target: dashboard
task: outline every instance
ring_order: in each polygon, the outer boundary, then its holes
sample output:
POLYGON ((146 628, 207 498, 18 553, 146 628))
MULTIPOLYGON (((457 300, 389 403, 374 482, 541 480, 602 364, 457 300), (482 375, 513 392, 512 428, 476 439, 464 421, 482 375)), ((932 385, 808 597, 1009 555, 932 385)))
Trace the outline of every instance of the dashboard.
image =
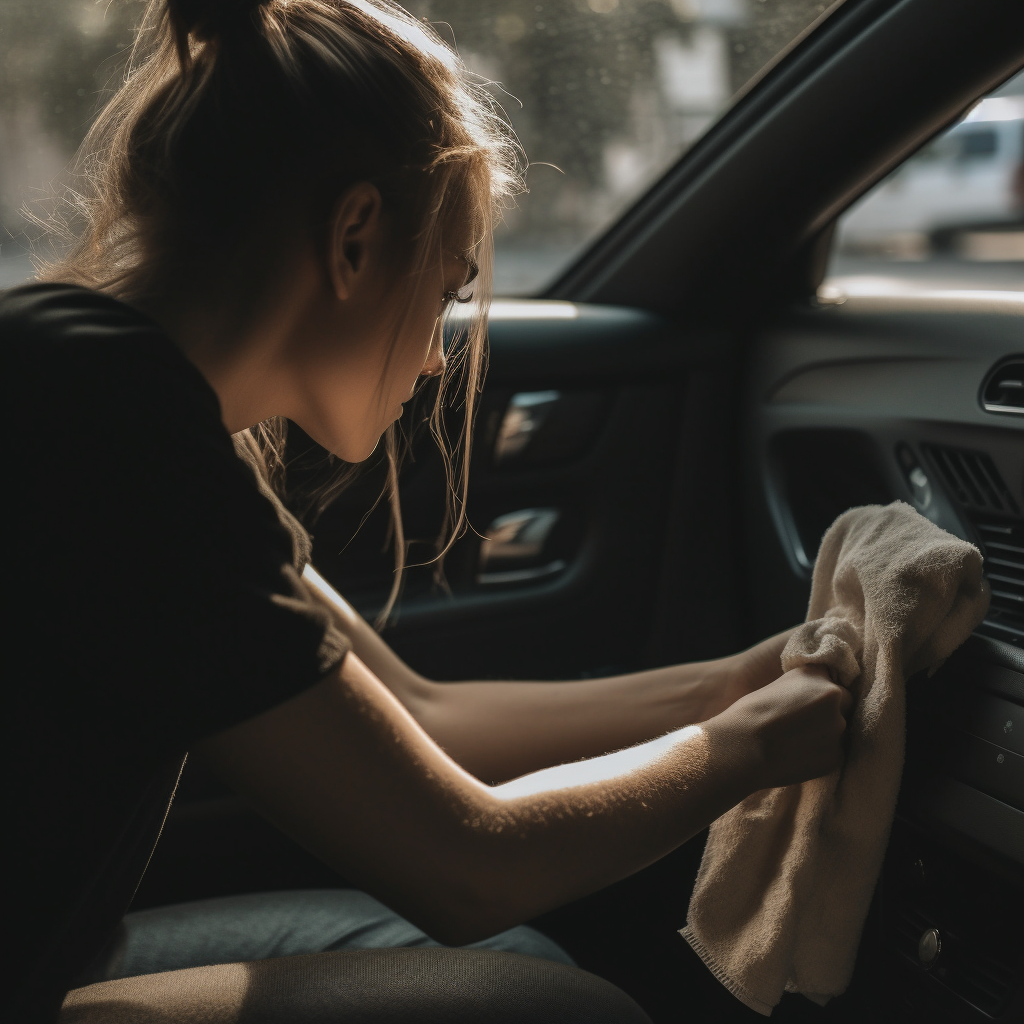
POLYGON ((880 288, 796 313, 756 338, 747 386, 746 495, 752 509, 747 534, 756 633, 765 634, 803 615, 817 546, 834 517, 853 505, 904 500, 941 527, 979 546, 992 593, 990 612, 973 637, 933 676, 908 680, 906 759, 899 803, 882 877, 868 923, 851 997, 871 1019, 957 1021, 1024 1020, 1024 351, 1024 293, 989 291, 893 293, 880 288))

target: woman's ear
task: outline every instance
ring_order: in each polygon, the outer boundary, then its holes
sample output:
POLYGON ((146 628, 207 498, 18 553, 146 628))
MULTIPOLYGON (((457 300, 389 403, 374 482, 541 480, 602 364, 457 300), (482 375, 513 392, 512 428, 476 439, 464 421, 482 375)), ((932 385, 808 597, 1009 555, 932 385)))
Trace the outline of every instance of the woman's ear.
POLYGON ((332 220, 328 257, 330 278, 336 297, 340 300, 350 299, 366 278, 369 265, 380 256, 383 246, 382 197, 375 185, 361 181, 347 189, 336 203, 332 220))

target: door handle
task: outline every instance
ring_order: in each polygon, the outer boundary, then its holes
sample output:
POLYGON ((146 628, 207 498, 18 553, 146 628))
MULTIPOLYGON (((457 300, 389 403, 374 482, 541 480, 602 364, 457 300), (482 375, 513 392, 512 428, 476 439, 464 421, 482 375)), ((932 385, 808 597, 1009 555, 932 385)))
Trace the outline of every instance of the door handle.
POLYGON ((476 578, 477 584, 492 585, 537 580, 556 575, 565 569, 567 564, 563 558, 537 564, 543 554, 545 545, 553 529, 560 519, 559 510, 550 508, 530 508, 498 516, 489 526, 481 543, 478 572, 476 578))
POLYGON ((523 392, 514 394, 507 405, 494 445, 494 465, 499 465, 504 461, 513 460, 523 452, 543 426, 551 410, 561 399, 561 393, 555 389, 543 391, 523 392))

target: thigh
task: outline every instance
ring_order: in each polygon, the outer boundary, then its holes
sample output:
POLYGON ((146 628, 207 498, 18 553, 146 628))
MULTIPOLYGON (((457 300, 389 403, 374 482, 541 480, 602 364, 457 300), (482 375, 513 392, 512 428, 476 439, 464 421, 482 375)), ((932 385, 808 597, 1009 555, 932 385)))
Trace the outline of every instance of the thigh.
POLYGON ((651 1024, 648 1018, 632 999, 611 984, 574 966, 499 951, 442 947, 338 952, 192 969, 99 983, 71 991, 65 1001, 58 1024, 399 1024, 525 1024, 651 1024))
MULTIPOLYGON (((79 980, 82 984, 190 968, 332 951, 394 947, 435 947, 439 945, 422 931, 367 894, 354 890, 299 890, 223 897, 128 913, 117 934, 91 969, 79 980)), ((532 928, 518 927, 472 945, 476 947, 536 956, 569 964, 573 962, 561 947, 532 928)))

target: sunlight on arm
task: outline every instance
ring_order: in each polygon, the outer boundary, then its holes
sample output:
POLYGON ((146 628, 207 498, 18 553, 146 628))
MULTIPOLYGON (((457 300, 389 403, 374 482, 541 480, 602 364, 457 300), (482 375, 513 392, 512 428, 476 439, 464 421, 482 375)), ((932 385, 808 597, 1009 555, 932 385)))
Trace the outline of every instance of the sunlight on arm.
POLYGON ((695 766, 702 767, 707 758, 707 744, 704 731, 698 724, 674 731, 654 740, 598 757, 544 769, 493 787, 492 793, 502 800, 512 800, 564 789, 606 783, 654 766, 665 757, 684 746, 692 757, 695 766))

